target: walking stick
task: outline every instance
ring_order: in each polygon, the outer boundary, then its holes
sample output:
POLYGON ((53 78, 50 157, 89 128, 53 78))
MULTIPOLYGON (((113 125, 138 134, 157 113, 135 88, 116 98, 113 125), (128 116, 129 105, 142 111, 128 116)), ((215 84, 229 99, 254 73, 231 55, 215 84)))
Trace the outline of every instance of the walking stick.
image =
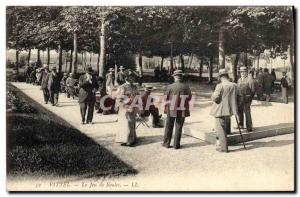
POLYGON ((235 114, 236 123, 237 121, 238 128, 242 141, 244 148, 245 150, 246 148, 244 140, 240 127, 238 120, 236 115, 235 114))

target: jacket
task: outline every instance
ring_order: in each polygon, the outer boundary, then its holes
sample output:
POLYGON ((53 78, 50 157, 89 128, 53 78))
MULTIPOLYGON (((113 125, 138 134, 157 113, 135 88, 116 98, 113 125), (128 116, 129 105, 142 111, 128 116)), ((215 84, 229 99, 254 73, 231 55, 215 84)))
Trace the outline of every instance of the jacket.
POLYGON ((94 77, 91 78, 91 82, 88 81, 87 76, 88 75, 84 74, 80 76, 79 81, 79 96, 78 94, 79 99, 79 103, 88 102, 95 102, 96 100, 96 98, 95 94, 98 88, 98 86, 97 82, 94 77))
POLYGON ((164 95, 166 96, 166 102, 168 102, 165 106, 165 111, 164 111, 168 116, 173 117, 186 117, 190 116, 189 105, 189 101, 191 100, 192 96, 191 91, 188 85, 180 81, 177 81, 172 84, 167 86, 166 90, 164 95), (182 103, 182 98, 184 98, 184 103, 182 103))
POLYGON ((227 81, 229 82, 223 82, 218 84, 215 89, 214 93, 213 93, 211 98, 213 102, 213 105, 209 114, 215 117, 224 117, 228 116, 237 115, 238 112, 237 107, 237 85, 234 83, 227 81))

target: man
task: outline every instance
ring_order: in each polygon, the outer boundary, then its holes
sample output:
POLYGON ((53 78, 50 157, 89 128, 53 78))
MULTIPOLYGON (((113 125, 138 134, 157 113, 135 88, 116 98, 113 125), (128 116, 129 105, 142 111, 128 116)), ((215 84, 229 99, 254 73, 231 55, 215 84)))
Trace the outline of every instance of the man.
POLYGON ((52 105, 53 106, 57 106, 58 102, 59 93, 60 87, 60 82, 59 77, 57 72, 56 67, 53 67, 51 73, 49 73, 48 86, 50 97, 50 101, 52 105))
POLYGON ((288 104, 288 91, 290 80, 286 74, 286 71, 284 71, 282 72, 281 85, 282 95, 282 99, 285 104, 288 104))
POLYGON ((143 94, 141 98, 142 98, 143 111, 140 114, 141 117, 147 117, 151 114, 153 118, 152 127, 155 128, 161 128, 160 121, 161 115, 159 115, 159 111, 157 107, 153 104, 153 98, 151 98, 151 92, 153 88, 152 86, 148 85, 146 85, 144 94, 143 94))
POLYGON ((186 117, 190 116, 189 106, 189 102, 191 98, 191 91, 188 85, 183 82, 183 74, 181 70, 176 70, 173 75, 174 79, 174 83, 168 85, 165 93, 167 104, 165 107, 165 112, 167 116, 165 131, 164 136, 163 146, 170 149, 170 144, 172 137, 174 125, 176 121, 175 131, 174 142, 174 149, 180 149, 180 143, 183 125, 186 117))
POLYGON ((264 77, 264 73, 262 72, 262 68, 260 68, 256 77, 256 82, 257 86, 256 87, 257 99, 259 100, 263 100, 263 89, 264 77))
POLYGON ((113 85, 114 79, 113 73, 114 69, 112 67, 111 69, 110 67, 109 72, 106 76, 106 90, 108 94, 108 95, 112 95, 112 92, 114 84, 113 85))
POLYGON ((62 78, 60 82, 60 91, 63 93, 67 93, 67 90, 66 81, 68 77, 68 73, 64 73, 62 78))
POLYGON ((92 67, 88 67, 85 74, 81 75, 79 79, 79 89, 80 87, 79 94, 79 100, 81 115, 82 120, 82 124, 85 124, 85 119, 87 124, 92 124, 93 114, 94 110, 94 106, 96 99, 96 95, 95 95, 98 88, 98 86, 97 82, 93 76, 92 77, 93 71, 92 67), (87 118, 86 115, 86 110, 87 112, 87 118))
POLYGON ((119 73, 118 71, 117 82, 120 86, 121 85, 125 83, 125 78, 124 67, 122 66, 121 65, 119 69, 120 69, 119 73))
POLYGON ((228 152, 227 134, 230 134, 231 125, 230 120, 231 122, 230 116, 238 114, 237 107, 237 84, 230 82, 228 74, 226 69, 219 69, 219 78, 221 82, 217 85, 213 94, 212 95, 213 105, 211 109, 210 115, 215 116, 215 130, 217 134, 217 151, 222 152, 228 152))
POLYGON ((41 88, 43 92, 44 100, 45 104, 48 104, 49 98, 50 97, 49 92, 48 86, 49 74, 49 70, 47 66, 44 66, 41 72, 41 88))
POLYGON ((24 70, 25 77, 26 79, 26 83, 30 83, 31 79, 30 75, 31 77, 32 67, 30 63, 27 65, 26 66, 24 70))
POLYGON ((272 88, 273 90, 273 84, 275 80, 273 76, 270 74, 268 69, 266 67, 264 70, 264 81, 263 86, 264 92, 266 95, 266 101, 269 102, 270 102, 271 98, 272 88))
POLYGON ((67 89, 66 88, 67 94, 67 98, 68 98, 72 97, 74 100, 76 95, 77 97, 76 88, 78 84, 78 80, 74 78, 74 73, 70 73, 69 76, 66 81, 66 85, 67 89))
POLYGON ((241 77, 238 81, 237 86, 238 84, 238 98, 237 96, 238 102, 238 112, 239 122, 240 128, 244 128, 244 115, 245 113, 246 121, 246 127, 248 132, 252 132, 252 123, 251 110, 250 108, 253 97, 255 93, 255 88, 254 81, 250 78, 247 75, 247 68, 245 67, 240 67, 240 73, 241 77))

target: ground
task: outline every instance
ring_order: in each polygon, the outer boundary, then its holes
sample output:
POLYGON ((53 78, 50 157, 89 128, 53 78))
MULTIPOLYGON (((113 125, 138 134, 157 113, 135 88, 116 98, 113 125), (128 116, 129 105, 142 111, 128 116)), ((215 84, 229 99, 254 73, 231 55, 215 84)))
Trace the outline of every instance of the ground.
MULTIPOLYGON (((107 116, 95 115, 94 125, 81 125, 78 102, 74 100, 67 99, 63 94, 60 97, 59 107, 53 107, 49 105, 43 104, 42 93, 37 86, 28 85, 23 83, 12 83, 19 89, 44 107, 65 120, 75 128, 79 130, 100 145, 110 151, 120 159, 138 171, 137 175, 114 178, 90 178, 80 179, 72 177, 68 178, 47 180, 39 182, 29 177, 18 178, 9 176, 7 185, 8 189, 29 190, 115 190, 197 190, 224 190, 228 191, 237 190, 293 190, 294 176, 294 135, 290 134, 256 140, 257 141, 247 142, 247 150, 243 150, 242 145, 230 146, 230 153, 220 153, 215 151, 215 146, 195 138, 184 135, 182 139, 182 149, 177 150, 171 149, 166 149, 161 146, 163 134, 163 129, 156 129, 141 127, 137 130, 139 141, 137 146, 133 148, 120 146, 114 142, 115 132, 120 128, 117 122, 117 116, 113 115, 107 116), (63 180, 70 185, 64 187, 53 184, 63 180)), ((199 105, 205 106, 208 105, 209 92, 200 93, 199 105)), ((273 116, 264 116, 265 119, 272 123, 273 116)), ((292 109, 288 115, 293 118, 293 106, 289 106, 288 109, 292 109)), ((202 118, 202 114, 198 114, 197 117, 202 118)), ((267 111, 267 106, 263 111, 267 111)), ((271 112, 275 114, 276 110, 271 112)), ((282 121, 274 120, 276 122, 282 121)))

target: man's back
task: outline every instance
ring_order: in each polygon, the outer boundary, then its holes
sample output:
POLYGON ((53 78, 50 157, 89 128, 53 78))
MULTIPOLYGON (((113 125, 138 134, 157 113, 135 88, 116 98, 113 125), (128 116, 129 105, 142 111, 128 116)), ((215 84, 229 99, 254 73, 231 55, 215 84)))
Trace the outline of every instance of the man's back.
POLYGON ((189 108, 189 102, 191 98, 191 91, 188 85, 180 81, 177 81, 170 85, 168 85, 166 90, 165 95, 167 96, 167 100, 168 100, 171 102, 167 107, 165 112, 169 114, 170 116, 175 117, 178 115, 177 112, 178 111, 182 117, 186 117, 190 115, 189 108), (181 99, 185 99, 184 102, 183 107, 184 105, 184 110, 178 110, 179 107, 182 106, 181 99))
POLYGON ((214 101, 210 114, 215 117, 220 117, 229 116, 237 114, 237 86, 236 84, 229 81, 227 81, 221 83, 217 85, 215 90, 212 96, 212 100, 214 101))

